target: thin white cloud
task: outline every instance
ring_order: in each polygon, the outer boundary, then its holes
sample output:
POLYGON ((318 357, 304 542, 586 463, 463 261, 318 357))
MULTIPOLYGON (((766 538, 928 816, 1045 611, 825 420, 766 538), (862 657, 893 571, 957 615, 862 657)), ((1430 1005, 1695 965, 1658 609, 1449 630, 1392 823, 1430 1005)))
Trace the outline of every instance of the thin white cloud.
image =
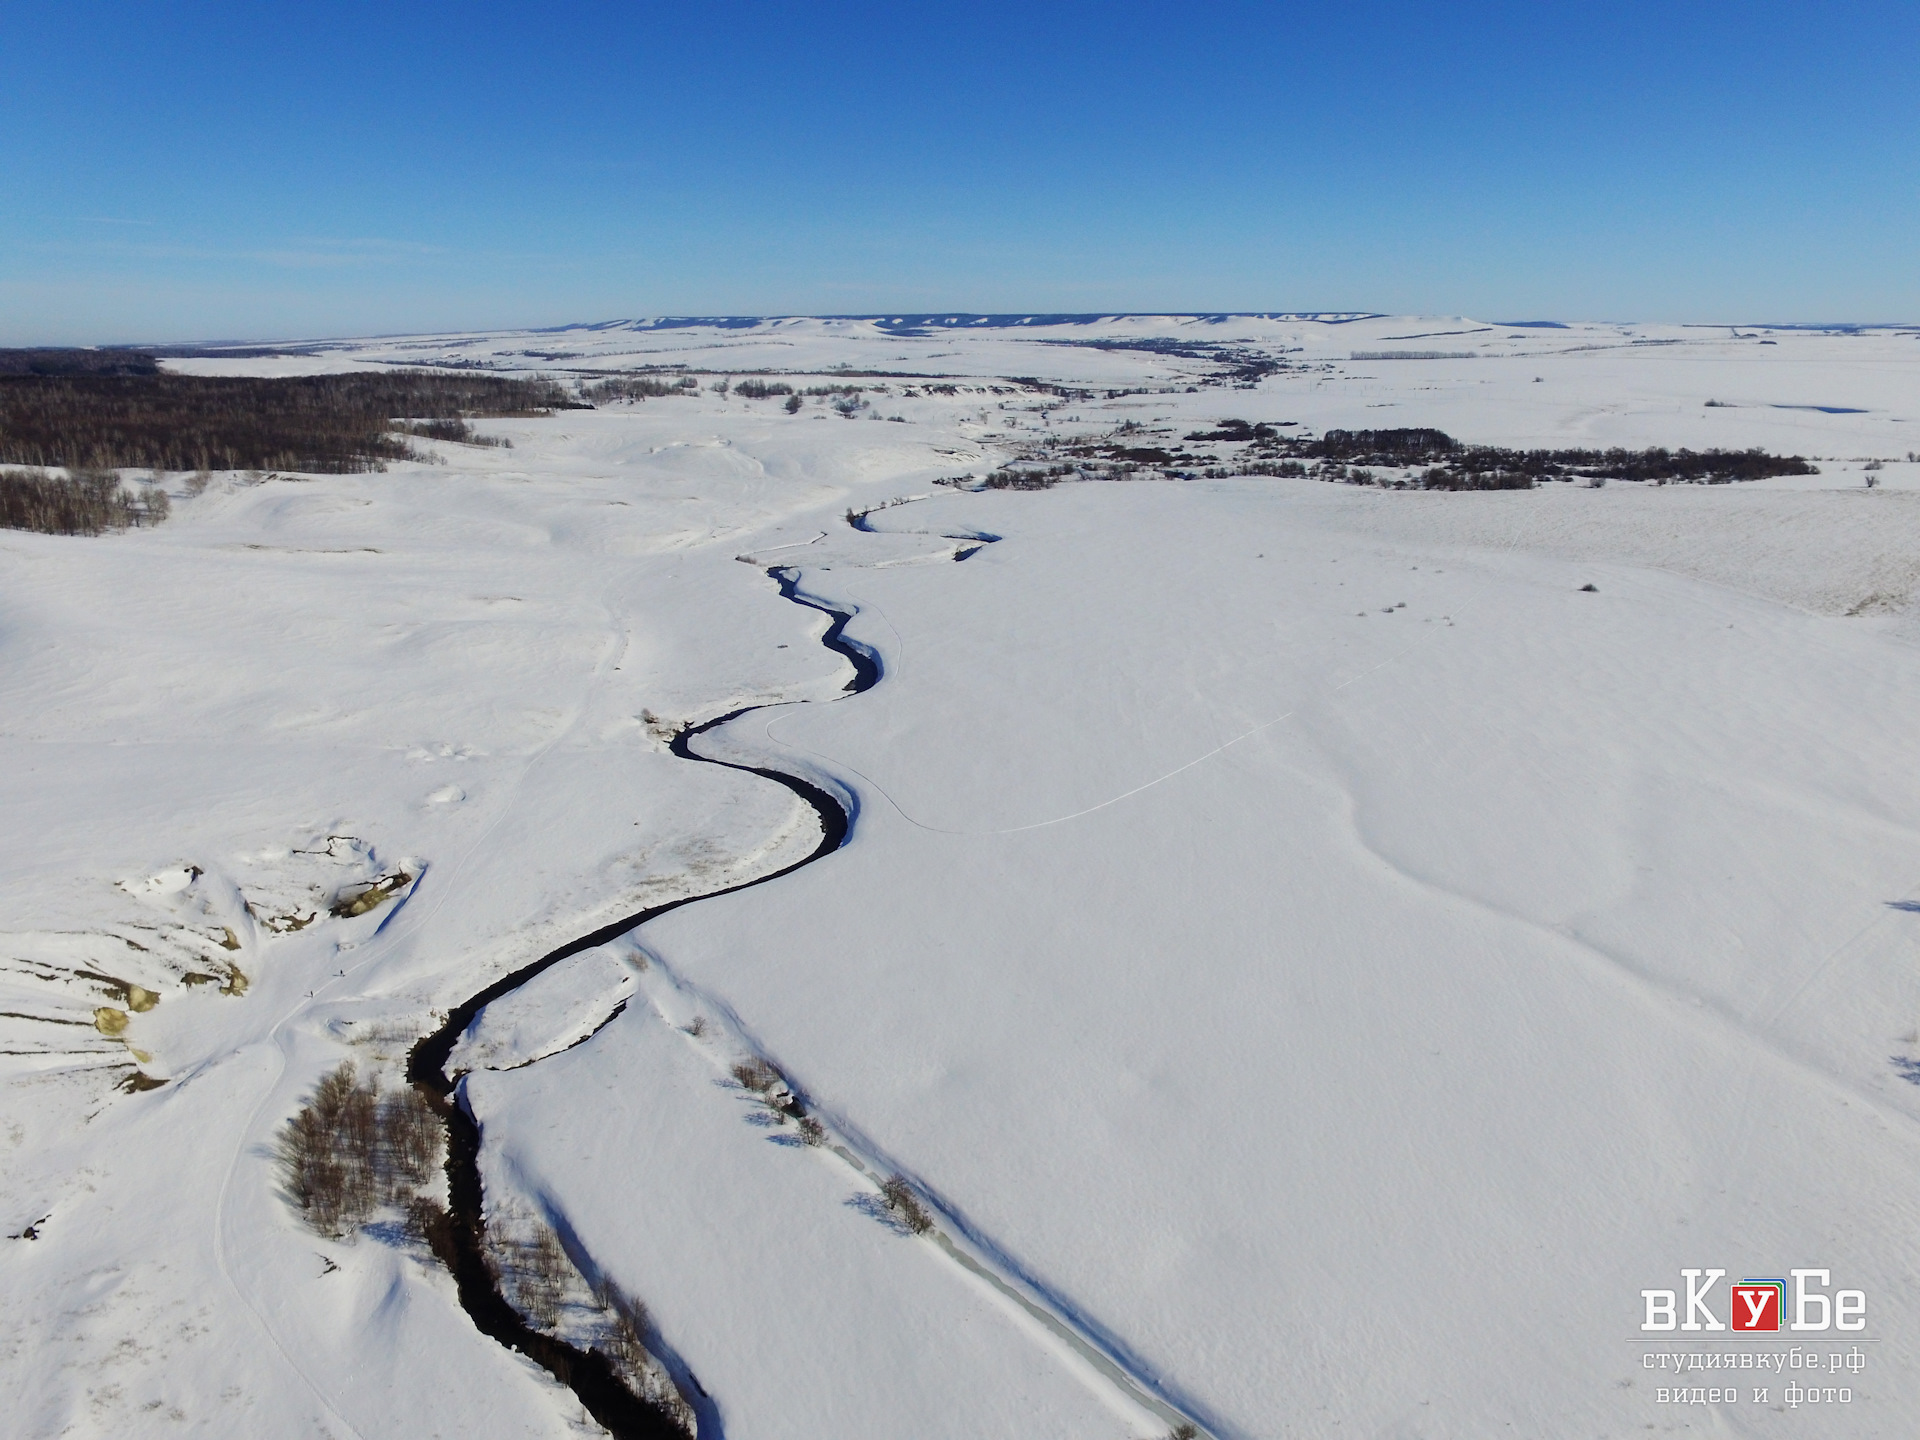
POLYGON ((241 247, 101 241, 74 243, 41 242, 27 247, 44 253, 72 254, 77 251, 98 256, 154 260, 175 260, 257 264, 289 269, 325 269, 381 265, 452 253, 446 247, 380 238, 294 237, 281 244, 241 247))

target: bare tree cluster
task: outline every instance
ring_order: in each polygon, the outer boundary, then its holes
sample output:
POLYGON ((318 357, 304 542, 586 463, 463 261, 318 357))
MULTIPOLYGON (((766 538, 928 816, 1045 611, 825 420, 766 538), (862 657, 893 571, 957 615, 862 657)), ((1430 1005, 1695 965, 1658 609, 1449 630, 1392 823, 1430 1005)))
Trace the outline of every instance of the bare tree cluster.
POLYGON ((513 448, 510 440, 503 437, 490 437, 479 434, 466 419, 444 418, 403 422, 394 427, 401 433, 435 440, 496 448, 513 448))
POLYGON ((783 1083, 783 1078, 777 1068, 763 1058, 755 1057, 749 1060, 737 1063, 731 1067, 731 1075, 744 1089, 765 1096, 783 1083))
POLYGON ((104 531, 159 523, 170 514, 171 503, 165 491, 154 486, 137 495, 129 493, 113 470, 80 470, 63 477, 22 470, 0 470, 0 527, 67 535, 97 535, 104 531))
POLYGON ((1061 479, 1078 473, 1077 467, 1065 464, 1050 466, 1010 465, 989 473, 984 482, 984 488, 991 489, 1034 490, 1050 488, 1061 479))
POLYGON ((582 393, 585 399, 596 404, 620 400, 641 400, 674 396, 689 396, 698 393, 699 382, 691 375, 670 378, 643 375, 612 377, 584 389, 582 393))
POLYGON ((791 395, 794 387, 782 382, 768 382, 752 378, 736 380, 733 386, 733 393, 749 399, 763 399, 791 395))
POLYGON ((603 1279, 595 1290, 595 1300, 608 1318, 603 1347, 630 1375, 645 1370, 654 1360, 645 1343, 652 1323, 645 1306, 638 1298, 628 1295, 610 1280, 603 1279))
POLYGON ((555 1331, 568 1296, 568 1287, 574 1270, 557 1236, 547 1226, 536 1224, 530 1234, 509 1237, 489 1227, 489 1258, 497 1280, 514 1305, 537 1328, 547 1332, 555 1331))
POLYGON ((360 1081, 350 1060, 323 1077, 299 1112, 282 1128, 276 1149, 286 1192, 312 1228, 322 1235, 341 1236, 366 1223, 380 1206, 394 1204, 413 1211, 422 1189, 430 1184, 441 1155, 444 1131, 426 1100, 411 1086, 383 1095, 375 1078, 360 1081))
POLYGON ((574 1338, 562 1343, 590 1343, 634 1395, 661 1410, 689 1436, 695 1432, 695 1417, 670 1375, 647 1345, 654 1326, 645 1305, 605 1275, 589 1288, 547 1221, 510 1209, 496 1216, 485 1232, 485 1263, 502 1296, 539 1332, 560 1340, 563 1329, 574 1338))
POLYGON ((673 1382, 672 1377, 646 1345, 653 1321, 641 1300, 626 1293, 609 1279, 603 1279, 593 1293, 602 1315, 602 1328, 597 1348, 610 1359, 635 1394, 663 1410, 689 1437, 697 1431, 696 1416, 673 1382))
POLYGON ((896 1220, 914 1234, 923 1234, 933 1228, 934 1220, 904 1175, 896 1172, 881 1185, 881 1194, 886 1208, 896 1220))

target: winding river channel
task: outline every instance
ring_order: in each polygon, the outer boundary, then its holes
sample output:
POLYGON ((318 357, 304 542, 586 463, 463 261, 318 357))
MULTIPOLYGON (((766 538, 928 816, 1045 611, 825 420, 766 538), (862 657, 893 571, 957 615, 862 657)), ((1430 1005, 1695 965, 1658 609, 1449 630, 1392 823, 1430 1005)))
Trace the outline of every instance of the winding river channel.
MULTIPOLYGON (((858 803, 784 771, 702 756, 693 746, 698 737, 768 705, 744 707, 678 732, 670 748, 682 759, 753 773, 786 788, 817 814, 821 838, 809 855, 761 877, 656 905, 599 927, 480 990, 452 1010, 442 1025, 416 1043, 409 1055, 406 1077, 428 1097, 447 1128, 448 1223, 428 1238, 455 1278, 461 1304, 483 1334, 539 1363, 576 1395, 589 1414, 619 1440, 687 1440, 680 1422, 658 1405, 635 1394, 601 1352, 580 1348, 530 1326, 506 1297, 486 1255, 480 1130, 447 1068, 456 1045, 483 1010, 571 956, 611 942, 669 911, 777 880, 842 848, 852 833, 858 803)), ((1012 1263, 985 1239, 937 1212, 927 1237, 952 1261, 999 1294, 1056 1338, 1129 1401, 1170 1426, 1173 1434, 1204 1440, 1212 1434, 1186 1405, 1177 1404, 1141 1367, 1098 1340, 1070 1306, 1012 1263)), ((802 593, 798 568, 769 568, 783 598, 833 617, 820 642, 853 665, 845 695, 869 690, 883 678, 880 657, 843 633, 853 614, 802 593)), ((705 1436, 720 1433, 718 1408, 685 1366, 670 1367, 705 1436)), ((886 1167, 832 1136, 828 1149, 876 1187, 887 1177, 886 1167)), ((785 1075, 788 1092, 779 1107, 795 1120, 809 1113, 805 1089, 785 1075)), ((965 542, 953 557, 962 561, 999 537, 976 533, 947 537, 965 542)), ((870 530, 863 513, 847 517, 855 529, 870 530)))
MULTIPOLYGON (((698 737, 766 705, 741 708, 679 732, 671 744, 672 753, 684 759, 757 774, 786 788, 816 812, 822 836, 811 854, 759 878, 649 907, 576 938, 480 990, 452 1010, 443 1024, 416 1043, 408 1058, 407 1079, 430 1096, 447 1129, 448 1227, 434 1239, 436 1253, 454 1275, 461 1304, 482 1333, 536 1361, 572 1390, 589 1413, 618 1440, 681 1440, 685 1433, 666 1411, 634 1394, 602 1354, 577 1347, 530 1326, 506 1298, 485 1254, 479 1127, 458 1095, 458 1081, 446 1071, 454 1046, 487 1006, 513 993, 564 959, 607 943, 672 910, 776 880, 839 849, 851 835, 852 806, 805 779, 775 770, 705 757, 692 747, 698 737)), ((844 688, 848 695, 877 685, 883 672, 877 656, 842 633, 853 613, 834 609, 799 592, 797 570, 769 569, 784 598, 833 617, 820 643, 850 661, 854 672, 844 688)))

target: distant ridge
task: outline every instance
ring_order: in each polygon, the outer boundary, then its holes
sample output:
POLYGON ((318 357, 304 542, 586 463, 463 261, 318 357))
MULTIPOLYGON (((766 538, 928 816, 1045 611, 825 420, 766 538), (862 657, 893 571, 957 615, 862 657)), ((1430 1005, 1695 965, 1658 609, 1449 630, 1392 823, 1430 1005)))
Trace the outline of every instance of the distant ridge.
POLYGON ((652 331, 695 328, 742 329, 801 320, 871 322, 886 333, 907 335, 955 329, 988 329, 1096 324, 1105 321, 1133 319, 1176 319, 1218 324, 1238 319, 1256 319, 1344 324, 1362 320, 1388 318, 1383 312, 1328 311, 1324 312, 1160 312, 1016 313, 994 314, 951 311, 945 312, 754 316, 668 316, 541 327, 520 333, 554 334, 583 331, 602 332, 619 330, 652 331))

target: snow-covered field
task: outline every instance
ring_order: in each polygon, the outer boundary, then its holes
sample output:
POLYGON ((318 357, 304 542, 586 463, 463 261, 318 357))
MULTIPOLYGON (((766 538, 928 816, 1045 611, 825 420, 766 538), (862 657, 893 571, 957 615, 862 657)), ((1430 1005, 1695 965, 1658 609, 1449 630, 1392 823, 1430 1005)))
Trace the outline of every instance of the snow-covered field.
POLYGON ((855 819, 844 848, 772 882, 682 908, 561 963, 483 1011, 456 1049, 495 1227, 551 1226, 581 1272, 569 1325, 600 1277, 643 1299, 705 1439, 774 1437, 1282 1435, 1908 1435, 1920 1398, 1920 607, 1920 334, 1630 325, 1506 326, 1436 317, 1141 317, 1013 323, 906 318, 601 327, 312 345, 299 354, 170 362, 202 373, 293 373, 394 364, 482 364, 591 381, 627 369, 699 376, 698 392, 480 426, 513 449, 435 444, 438 460, 359 477, 221 475, 160 528, 86 540, 0 532, 0 1233, 0 1411, 19 1435, 496 1436, 596 1433, 569 1391, 474 1329, 447 1274, 395 1215, 339 1241, 307 1229, 279 1189, 274 1136, 341 1059, 397 1088, 408 1047, 491 982, 624 915, 784 869, 820 840, 817 814, 774 781, 672 754, 679 728, 757 707, 693 742, 701 754, 796 775, 841 797, 855 819), (1280 477, 1068 482, 1032 494, 937 484, 1086 436, 1168 447, 1231 416, 1301 432, 1422 425, 1498 446, 1759 447, 1813 458, 1822 473, 1744 484, 1426 494, 1280 477), (1687 1292, 1684 1270, 1725 1271, 1706 1301, 1727 1322, 1730 1281, 1825 1270, 1824 1293, 1865 1292, 1863 1330, 1646 1332, 1642 1290, 1687 1292), (756 1056, 777 1065, 826 1129, 818 1146, 729 1075, 756 1056), (854 695, 821 611, 781 598, 778 567, 880 661, 878 685, 854 695), (747 371, 798 388, 863 387, 851 413, 712 390, 747 371), (878 1198, 897 1170, 920 1190, 936 1224, 913 1237, 878 1198))

